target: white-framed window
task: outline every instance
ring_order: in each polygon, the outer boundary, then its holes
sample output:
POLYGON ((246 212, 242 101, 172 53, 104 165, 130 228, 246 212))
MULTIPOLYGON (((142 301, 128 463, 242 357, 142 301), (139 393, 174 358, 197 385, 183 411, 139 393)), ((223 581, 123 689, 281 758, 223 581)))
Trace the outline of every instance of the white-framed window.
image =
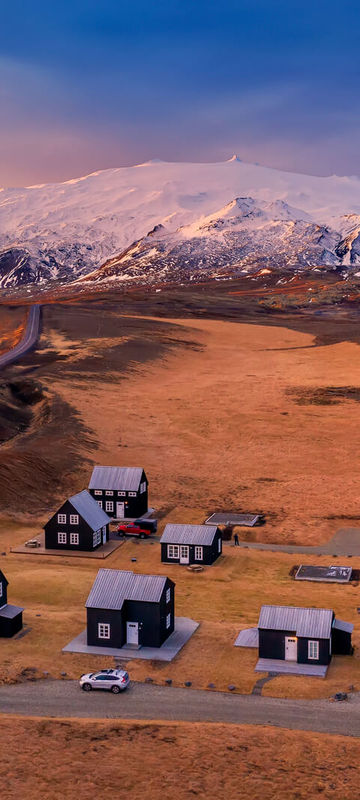
POLYGON ((110 639, 110 624, 108 623, 98 623, 98 638, 101 639, 110 639))
POLYGON ((170 587, 169 587, 166 592, 166 603, 169 603, 171 599, 171 591, 170 587))
POLYGON ((167 548, 167 552, 168 558, 179 558, 179 545, 176 545, 168 544, 167 548))
POLYGON ((126 492, 124 491, 118 491, 118 496, 122 497, 126 497, 126 492))
POLYGON ((58 532, 57 536, 57 540, 59 544, 66 544, 67 542, 67 536, 66 532, 58 532))
POLYGON ((79 515, 75 514, 71 514, 73 515, 70 515, 70 524, 73 525, 78 525, 79 523, 79 515))
POLYGON ((114 504, 113 501, 106 501, 105 504, 105 508, 106 512, 113 512, 114 508, 114 504))
POLYGON ((77 533, 70 533, 70 544, 73 545, 79 545, 79 534, 77 533))
POLYGON ((140 493, 142 493, 146 492, 146 482, 142 482, 140 485, 140 493))
POLYGON ((171 624, 171 614, 169 613, 166 617, 166 628, 169 628, 171 624))
POLYGON ((218 543, 218 553, 221 553, 222 551, 222 540, 221 536, 219 536, 218 543))
POLYGON ((318 660, 319 658, 319 642, 315 640, 309 640, 308 643, 308 658, 312 660, 318 660))
POLYGON ((108 496, 113 496, 113 491, 107 490, 106 490, 105 494, 108 496))
POLYGON ((95 490, 94 492, 95 496, 102 496, 102 490, 95 490))
POLYGON ((0 599, 3 595, 3 585, 1 581, 0 584, 0 599))
POLYGON ((195 546, 195 560, 200 561, 204 560, 203 559, 203 547, 201 546, 195 546))
POLYGON ((101 542, 101 530, 100 530, 93 532, 93 547, 94 547, 98 546, 101 542))
POLYGON ((135 492, 129 492, 128 495, 130 497, 136 497, 137 495, 137 493, 135 492))
POLYGON ((97 501, 98 504, 101 509, 103 505, 102 501, 97 501))
POLYGON ((59 524, 66 524, 66 514, 59 513, 57 516, 57 520, 59 524))

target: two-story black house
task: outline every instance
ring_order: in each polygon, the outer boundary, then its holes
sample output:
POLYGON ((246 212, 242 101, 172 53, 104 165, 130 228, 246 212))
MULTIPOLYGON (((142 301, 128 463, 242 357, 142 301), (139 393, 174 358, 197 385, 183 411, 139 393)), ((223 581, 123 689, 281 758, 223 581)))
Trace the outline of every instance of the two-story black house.
POLYGON ((353 625, 336 619, 332 609, 264 605, 261 609, 258 625, 259 639, 259 659, 272 659, 310 665, 329 665, 333 654, 352 654, 351 636, 353 625))
POLYGON ((87 616, 87 645, 120 648, 125 645, 135 647, 160 647, 174 629, 174 596, 175 584, 168 577, 156 575, 136 574, 130 571, 107 569, 100 569, 95 580, 86 602, 87 616))
POLYGON ((179 524, 167 524, 160 540, 161 546, 161 561, 165 563, 194 564, 210 565, 217 559, 222 552, 222 539, 220 529, 216 526, 207 525, 179 524))
POLYGON ((7 638, 14 636, 17 632, 21 630, 23 625, 22 620, 22 613, 24 609, 7 603, 7 592, 8 582, 3 572, 0 569, 0 637, 7 638))
POLYGON ((86 490, 83 491, 69 498, 63 504, 44 526, 45 536, 45 549, 91 551, 106 543, 109 539, 109 527, 110 519, 86 490))
POLYGON ((116 467, 96 466, 93 470, 88 488, 91 495, 108 515, 117 519, 130 518, 136 519, 148 511, 148 481, 144 469, 139 467, 116 467))

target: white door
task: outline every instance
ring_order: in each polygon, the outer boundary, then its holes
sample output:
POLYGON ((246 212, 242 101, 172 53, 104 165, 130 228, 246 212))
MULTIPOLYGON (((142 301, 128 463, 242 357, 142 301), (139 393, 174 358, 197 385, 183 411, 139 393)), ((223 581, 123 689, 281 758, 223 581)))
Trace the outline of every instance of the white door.
POLYGON ((285 637, 285 660, 293 661, 297 661, 297 637, 285 637))
POLYGON ((106 544, 106 527, 105 525, 102 529, 102 541, 103 545, 106 544))
POLYGON ((128 622, 126 623, 127 629, 127 644, 139 645, 138 644, 138 623, 136 622, 128 622))
POLYGON ((187 546, 181 545, 180 548, 180 564, 188 564, 189 562, 189 547, 187 546))
POLYGON ((117 518, 124 518, 125 509, 124 502, 117 502, 116 505, 116 514, 117 518))

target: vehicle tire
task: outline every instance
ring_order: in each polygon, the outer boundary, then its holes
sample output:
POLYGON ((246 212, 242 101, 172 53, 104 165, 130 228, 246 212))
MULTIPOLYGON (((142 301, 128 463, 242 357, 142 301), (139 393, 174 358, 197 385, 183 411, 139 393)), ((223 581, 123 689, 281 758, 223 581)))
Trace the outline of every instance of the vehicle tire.
POLYGON ((143 539, 145 539, 145 534, 141 533, 143 534, 140 534, 140 538, 143 539))
POLYGON ((117 685, 113 685, 111 688, 111 692, 115 694, 119 694, 120 692, 121 691, 119 686, 117 685))
POLYGON ((84 691, 88 692, 92 690, 92 688, 91 684, 87 683, 84 683, 82 687, 83 691, 84 691))

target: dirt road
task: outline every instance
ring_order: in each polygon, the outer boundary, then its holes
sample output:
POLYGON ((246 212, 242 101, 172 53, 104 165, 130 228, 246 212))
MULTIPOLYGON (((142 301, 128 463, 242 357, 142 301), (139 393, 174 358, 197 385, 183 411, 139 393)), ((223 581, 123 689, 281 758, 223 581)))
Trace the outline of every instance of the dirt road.
POLYGON ((297 730, 304 730, 360 737, 360 697, 353 695, 348 702, 336 703, 328 700, 314 701, 287 700, 253 696, 227 694, 218 692, 164 687, 135 683, 119 697, 106 692, 83 693, 76 681, 45 681, 0 687, 0 712, 32 716, 76 717, 81 718, 108 718, 201 721, 274 726, 297 730))

